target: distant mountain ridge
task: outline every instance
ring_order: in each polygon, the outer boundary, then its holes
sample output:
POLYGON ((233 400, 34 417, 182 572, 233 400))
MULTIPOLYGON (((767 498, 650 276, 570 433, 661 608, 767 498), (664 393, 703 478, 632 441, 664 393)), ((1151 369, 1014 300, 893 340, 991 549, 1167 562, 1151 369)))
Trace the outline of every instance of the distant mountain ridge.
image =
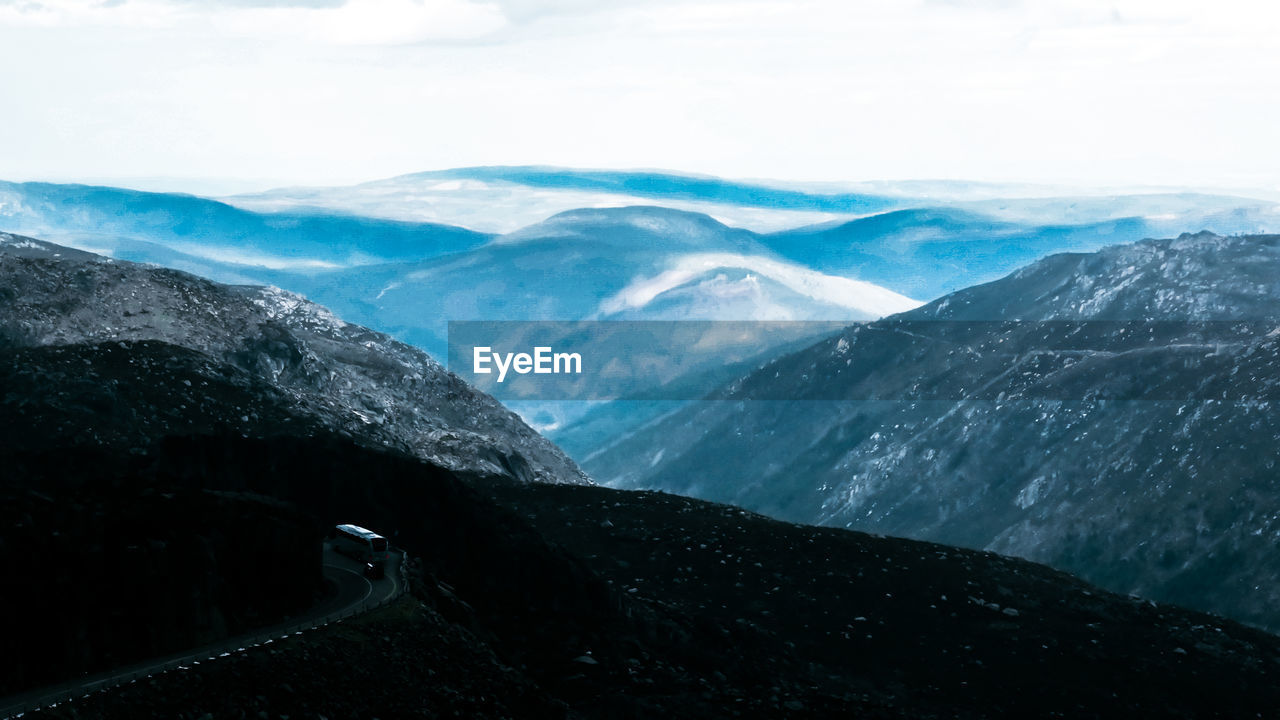
POLYGON ((1209 213, 1183 218, 1131 216, 1093 220, 1088 212, 1071 224, 1058 220, 1047 224, 999 219, 997 207, 989 215, 963 208, 927 207, 892 211, 840 223, 830 223, 770 234, 762 240, 770 249, 791 260, 826 273, 854 276, 916 297, 930 299, 1003 276, 1048 255, 1065 252, 1090 252, 1106 246, 1210 228, 1224 234, 1274 229, 1280 221, 1279 213, 1270 225, 1251 214, 1219 216, 1209 213))
POLYGON ((341 188, 284 188, 223 198, 228 203, 251 210, 276 211, 310 208, 332 208, 366 216, 455 224, 495 233, 507 233, 571 209, 657 204, 676 209, 707 214, 736 227, 776 230, 837 218, 883 211, 900 205, 900 201, 870 193, 852 192, 815 192, 776 185, 658 171, 604 171, 546 167, 512 167, 495 166, 450 169, 409 174, 341 188))
MULTIPOLYGON (((658 172, 618 173, 552 168, 467 168, 418 174, 346 188, 294 188, 224 201, 102 188, 34 184, 0 186, 0 226, 122 259, 161 264, 227 283, 275 285, 319 301, 349 320, 379 330, 443 358, 449 320, 808 320, 854 322, 882 317, 957 289, 996 278, 1052 252, 1079 251, 1206 227, 1222 233, 1276 229, 1280 205, 1246 198, 1183 194, 1106 197, 989 197, 962 184, 908 184, 882 193, 735 181, 658 172), (878 211, 854 202, 862 196, 894 200, 878 211), (843 192, 848 212, 831 212, 843 192), (929 198, 902 194, 914 187, 929 198)), ((571 414, 518 407, 542 429, 571 431, 571 414)))
POLYGON ((323 273, 279 273, 269 278, 333 307, 354 320, 389 329, 410 343, 440 353, 445 346, 445 320, 706 319, 765 320, 866 320, 916 306, 915 300, 867 283, 820 273, 778 257, 752 232, 728 227, 704 215, 656 207, 571 210, 470 251, 411 263, 394 263, 323 273), (799 282, 843 284, 864 289, 864 294, 804 294, 793 289, 799 282), (655 283, 653 294, 624 294, 644 283, 655 283), (679 270, 679 278, 664 275, 679 270))
POLYGON ((0 221, 7 230, 35 236, 74 239, 77 244, 111 250, 137 248, 139 241, 162 244, 165 248, 211 260, 243 265, 312 270, 407 259, 417 259, 466 250, 490 240, 490 235, 447 225, 367 218, 325 210, 268 214, 250 212, 213 200, 189 195, 133 191, 119 188, 41 183, 0 183, 0 221))
POLYGON ((600 191, 656 199, 681 199, 777 209, 857 214, 882 211, 895 206, 900 201, 875 194, 842 192, 818 193, 759 183, 728 180, 712 176, 653 171, 586 170, 543 166, 481 166, 411 174, 392 179, 468 179, 486 181, 505 181, 533 187, 600 191))
POLYGON ((660 489, 738 504, 776 516, 995 550, 1073 571, 1108 588, 1211 610, 1274 629, 1280 626, 1280 549, 1280 495, 1274 457, 1280 434, 1273 407, 1280 402, 1280 236, 1226 238, 1200 234, 1113 247, 1095 253, 1054 255, 997 281, 950 295, 913 311, 855 328, 765 365, 702 402, 661 418, 589 459, 584 466, 599 481, 620 487, 660 489), (743 402, 754 397, 790 402, 743 402))
POLYGON ((837 223, 896 210, 932 208, 979 214, 996 221, 1033 226, 1091 224, 1130 218, 1148 221, 1156 228, 1152 238, 1208 229, 1222 234, 1274 232, 1280 219, 1273 193, 1240 196, 1148 188, 1108 192, 1076 188, 954 181, 807 183, 762 180, 744 181, 666 171, 587 170, 561 167, 493 166, 421 172, 344 187, 292 187, 223 198, 231 204, 251 210, 274 211, 325 208, 374 217, 443 223, 496 233, 511 232, 567 210, 653 204, 706 214, 729 225, 768 234, 831 222, 837 223))

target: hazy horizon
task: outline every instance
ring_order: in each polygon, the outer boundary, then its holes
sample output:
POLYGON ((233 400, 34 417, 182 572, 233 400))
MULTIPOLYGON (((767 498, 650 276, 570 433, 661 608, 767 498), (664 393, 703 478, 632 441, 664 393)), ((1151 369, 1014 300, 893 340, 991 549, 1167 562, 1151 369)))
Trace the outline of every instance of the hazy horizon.
POLYGON ((1236 0, 1205 6, 1188 0, 1096 2, 993 0, 734 2, 718 0, 594 3, 577 0, 118 0, 0 0, 0 90, 9 108, 0 118, 0 177, 12 179, 149 181, 200 178, 218 194, 292 185, 344 185, 438 168, 496 165, 546 165, 595 168, 669 168, 730 178, 769 178, 791 183, 928 178, 1101 187, 1247 188, 1280 193, 1280 142, 1270 120, 1280 99, 1280 9, 1236 0))
MULTIPOLYGON (((1280 190, 1261 187, 1196 186, 1147 184, 1131 185, 1094 185, 1003 180, 974 180, 967 178, 928 178, 820 180, 722 176, 682 169, 639 167, 575 167, 563 165, 536 166, 566 171, 635 172, 707 177, 733 182, 778 188, 799 189, 814 193, 861 192, 891 196, 910 196, 908 190, 915 186, 972 185, 972 199, 993 198, 1025 198, 1178 193, 1217 195, 1280 201, 1280 190)), ((404 176, 464 169, 460 167, 426 169, 392 176, 359 178, 346 182, 323 183, 293 182, 283 178, 244 178, 230 177, 43 175, 8 177, 0 176, 0 182, 35 182, 110 187, 146 192, 189 194, 216 199, 296 188, 346 187, 389 180, 404 176)), ((474 167, 519 167, 512 165, 471 166, 474 167)))

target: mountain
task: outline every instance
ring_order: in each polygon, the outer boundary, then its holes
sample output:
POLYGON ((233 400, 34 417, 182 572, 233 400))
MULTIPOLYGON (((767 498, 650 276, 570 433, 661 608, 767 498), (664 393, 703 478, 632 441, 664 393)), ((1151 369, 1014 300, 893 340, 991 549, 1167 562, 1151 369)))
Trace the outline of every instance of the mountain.
POLYGON ((590 458, 583 466, 600 482, 628 488, 654 488, 734 503, 782 518, 920 538, 1017 555, 1079 574, 1105 587, 1217 612, 1273 629, 1280 628, 1280 557, 1274 541, 1280 531, 1280 500, 1274 458, 1280 432, 1272 407, 1280 398, 1280 236, 1222 237, 1206 233, 1112 247, 1095 253, 1054 255, 994 282, 955 293, 911 312, 856 327, 758 368, 700 402, 660 418, 590 458))
MULTIPOLYGON (((0 437, 0 451, 22 503, 5 507, 18 521, 0 529, 0 559, 29 547, 23 523, 38 517, 57 546, 64 530, 77 540, 102 521, 99 496, 142 500, 127 512, 133 543, 120 564, 187 555, 190 547, 219 549, 186 572, 127 589, 127 579, 96 573, 67 577, 59 563, 22 561, 34 571, 20 587, 31 616, 2 618, 12 626, 63 628, 66 623, 38 600, 55 599, 59 608, 107 593, 198 590, 234 574, 248 558, 313 568, 320 558, 261 552, 261 546, 236 547, 235 539, 259 540, 259 526, 300 547, 310 533, 274 519, 285 511, 322 527, 358 517, 374 528, 392 528, 407 555, 411 593, 382 608, 313 630, 280 634, 266 643, 58 703, 40 714, 55 718, 216 717, 260 716, 405 717, 432 713, 483 718, 795 717, 946 718, 1106 717, 1235 718, 1266 716, 1280 699, 1273 677, 1280 665, 1280 638, 1220 618, 1106 592, 1043 566, 987 553, 841 530, 780 523, 736 508, 667 495, 595 487, 497 482, 470 487, 437 466, 398 454, 362 447, 321 432, 314 437, 246 438, 238 434, 169 437, 144 456, 113 449, 51 448, 35 453, 0 437), (235 535, 162 514, 202 501, 226 508, 231 497, 240 509, 201 514, 211 524, 239 516, 235 535), (246 507, 269 498, 275 513, 246 507)), ((156 627, 136 612, 104 618, 87 612, 88 632, 154 634, 156 627)), ((75 655, 85 643, 61 634, 43 651, 75 655)), ((62 380, 45 374, 37 389, 55 394, 62 380)), ((180 393, 181 384, 161 375, 155 381, 180 393)), ((178 602, 162 616, 182 616, 187 604, 178 602)), ((287 574, 274 583, 297 586, 287 574)))
POLYGON ((23 222, 8 227, 50 230, 38 223, 58 223, 58 215, 92 233, 97 227, 138 238, 145 228, 174 231, 174 238, 186 237, 198 223, 247 236, 309 224, 317 230, 327 221, 343 232, 367 236, 437 230, 444 237, 464 226, 488 235, 509 233, 568 210, 652 205, 705 214, 735 227, 774 232, 902 210, 930 208, 983 215, 999 221, 1030 225, 1084 224, 1125 219, 1143 219, 1165 230, 1184 231, 1198 225, 1221 232, 1245 232, 1275 225, 1278 205, 1267 193, 1232 195, 1148 189, 1090 190, 1066 187, 1005 185, 952 181, 810 183, 735 180, 671 172, 586 170, 567 168, 493 166, 422 172, 342 187, 292 187, 225 197, 218 201, 176 192, 139 191, 99 185, 0 182, 0 211, 23 222))
MULTIPOLYGON (((334 215, 331 210, 260 214, 196 197, 101 188, 30 183, 0 185, 0 221, 40 231, 80 248, 138 262, 154 263, 230 283, 271 285, 302 294, 333 309, 346 319, 391 334, 440 358, 446 357, 447 321, 507 319, 755 319, 852 321, 877 317, 914 306, 909 298, 855 279, 825 275, 783 260, 763 246, 751 231, 730 228, 702 214, 652 207, 571 210, 498 238, 440 225, 334 215)), ((544 429, 564 425, 581 407, 517 407, 544 429)))
POLYGON ((61 184, 0 182, 0 225, 10 231, 58 241, 104 254, 145 251, 145 242, 207 261, 282 269, 317 269, 409 259, 422 259, 478 246, 489 239, 489 235, 446 225, 365 218, 322 211, 264 214, 239 209, 217 201, 182 194, 142 192, 117 188, 61 184))
POLYGON ((728 180, 711 176, 648 171, 589 170, 531 166, 494 166, 465 168, 403 176, 407 178, 443 178, 509 182, 536 188, 609 192, 653 199, 684 199, 752 207, 829 212, 848 214, 881 211, 893 204, 886 198, 864 193, 816 193, 782 187, 777 184, 728 180))
MULTIPOLYGON (((652 206, 568 211, 469 251, 419 262, 357 267, 324 273, 273 273, 269 280, 322 303, 354 321, 384 330, 443 359, 448 351, 448 321, 699 320, 857 321, 875 318, 917 306, 917 301, 869 283, 817 272, 777 257, 761 244, 753 232, 728 227, 704 215, 652 206)), ((565 425, 588 411, 580 401, 528 403, 509 393, 499 397, 544 431, 565 425)), ((680 358, 690 373, 722 363, 722 346, 707 344, 685 348, 680 358)), ((796 323, 790 330, 764 337, 752 355, 830 331, 796 323)), ((615 323, 607 333, 586 330, 589 336, 614 338, 630 326, 615 323)), ((502 346, 501 327, 493 325, 485 345, 502 346)), ((489 386, 490 393, 509 392, 509 386, 489 386)), ((584 332, 570 325, 565 332, 580 337, 584 332)), ((557 338, 544 338, 541 344, 558 347, 557 338)))
MULTIPOLYGON (((118 259, 161 264, 226 283, 274 285, 324 304, 346 318, 445 358, 448 320, 790 320, 851 322, 910 309, 915 301, 993 278, 1044 255, 1208 227, 1223 232, 1275 228, 1276 204, 1244 198, 1190 194, 990 198, 996 187, 976 191, 961 184, 908 184, 884 194, 866 189, 738 182, 665 173, 582 171, 548 168, 471 168, 408 176, 352 188, 289 189, 278 203, 232 205, 189 196, 33 183, 0 185, 0 223, 118 259), (442 220, 506 233, 493 235, 437 224, 442 220), (923 199, 901 194, 909 189, 929 196, 923 199)), ((616 408, 603 426, 583 405, 527 405, 517 397, 503 396, 523 417, 567 443, 581 459, 600 449, 602 440, 669 409, 616 408)), ((819 333, 808 331, 759 347, 761 358, 819 333)), ((695 376, 710 379, 700 365, 695 376)))
POLYGON ((498 238, 454 227, 317 213, 258 214, 197 197, 102 188, 30 183, 0 185, 0 222, 99 254, 172 267, 237 284, 270 284, 303 294, 336 309, 345 317, 389 333, 443 357, 446 320, 630 318, 838 319, 847 321, 882 316, 914 305, 909 298, 845 277, 829 277, 778 258, 749 231, 730 228, 702 214, 652 207, 571 210, 498 238))
POLYGON ((841 223, 860 217, 897 210, 933 208, 986 215, 998 221, 1030 225, 1089 224, 1130 218, 1148 220, 1166 234, 1208 229, 1223 233, 1259 232, 1276 229, 1277 204, 1264 193, 1240 196, 1150 188, 1091 190, 1067 187, 943 181, 808 183, 767 180, 742 181, 664 171, 614 171, 551 167, 491 166, 421 172, 344 187, 292 187, 222 198, 229 204, 254 211, 277 212, 320 208, 379 218, 458 225, 494 233, 507 233, 571 209, 653 205, 706 214, 727 224, 763 232, 776 232, 830 222, 841 223))
POLYGON ((998 196, 955 202, 954 207, 1005 221, 1036 225, 1079 224, 1134 218, 1150 223, 1163 232, 1177 234, 1195 225, 1223 234, 1259 234, 1274 228, 1280 214, 1275 193, 1263 192, 1242 196, 1166 190, 1158 192, 1095 193, 1091 195, 1043 194, 1036 196, 998 196))
POLYGON ((764 182, 744 182, 704 176, 652 171, 612 171, 546 167, 494 167, 461 168, 410 174, 348 187, 288 188, 223 198, 236 207, 265 212, 292 211, 309 208, 326 208, 370 217, 455 224, 495 233, 508 233, 568 210, 658 204, 674 209, 707 214, 733 226, 761 229, 781 229, 881 211, 897 206, 899 201, 864 192, 810 191, 764 182))
POLYGON ((495 400, 471 388, 423 352, 368 329, 342 321, 325 308, 274 287, 221 285, 180 272, 117 261, 20 236, 0 234, 0 347, 18 353, 7 402, 16 403, 19 418, 25 406, 51 408, 40 416, 63 419, 45 428, 19 422, 12 432, 28 434, 35 447, 70 442, 144 447, 166 433, 224 430, 227 419, 260 437, 289 431, 292 426, 305 435, 320 427, 375 447, 393 447, 463 473, 552 482, 588 482, 574 463, 495 400), (81 365, 97 368, 64 396, 26 396, 24 374, 56 373, 71 380, 81 365), (180 376, 184 402, 176 404, 149 391, 154 375, 180 376), (130 397, 154 399, 158 406, 146 410, 128 405, 130 397), (107 414, 114 422, 101 425, 85 419, 107 414))
POLYGON ((0 484, 0 561, 11 569, 0 585, 19 612, 4 613, 0 626, 17 647, 0 659, 6 690, 112 667, 325 606, 317 587, 321 528, 352 521, 384 531, 405 554, 409 594, 381 608, 313 630, 274 633, 272 640, 88 695, 77 688, 40 713, 52 717, 414 716, 424 712, 486 718, 748 717, 1005 718, 1069 716, 1257 717, 1279 702, 1280 638, 1220 618, 1109 592, 1047 567, 986 552, 772 520, 741 509, 652 492, 629 492, 587 485, 523 482, 522 473, 493 471, 494 447, 526 437, 527 429, 407 347, 335 319, 321 308, 273 289, 217 285, 177 272, 115 261, 7 234, 0 245, 0 484), (411 434, 429 423, 462 437, 439 417, 492 431, 442 450, 411 434))
POLYGON ((926 207, 897 210, 844 222, 827 223, 769 234, 761 242, 787 259, 825 273, 855 277, 915 297, 929 299, 998 278, 1047 255, 1064 252, 1091 252, 1109 245, 1207 230, 1222 234, 1273 232, 1280 226, 1280 206, 1267 202, 1208 196, 1174 194, 1136 197, 1019 199, 964 203, 951 207, 926 207))
POLYGON ((325 273, 295 274, 288 285, 363 322, 383 328, 416 345, 438 353, 445 346, 445 320, 710 319, 774 320, 869 319, 916 306, 913 300, 868 283, 819 273, 778 258, 751 232, 730 228, 703 215, 653 207, 569 211, 470 251, 420 262, 391 264, 325 273))

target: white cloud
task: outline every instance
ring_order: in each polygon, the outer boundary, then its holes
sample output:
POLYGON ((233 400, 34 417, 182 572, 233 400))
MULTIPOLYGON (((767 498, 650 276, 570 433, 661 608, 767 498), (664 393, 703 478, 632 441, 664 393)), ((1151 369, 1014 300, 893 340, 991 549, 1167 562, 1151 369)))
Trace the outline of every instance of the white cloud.
POLYGON ((365 45, 402 44, 426 41, 475 38, 492 33, 506 26, 506 19, 494 6, 459 0, 351 0, 337 8, 255 8, 221 15, 221 24, 230 32, 255 37, 277 38, 297 36, 308 40, 331 43, 365 45))
POLYGON ((1108 184, 1280 185, 1280 140, 1271 128, 1280 100, 1280 6, 1234 0, 1209 4, 1184 0, 1051 0, 1047 2, 859 0, 693 0, 590 2, 574 0, 353 0, 334 8, 326 0, 205 2, 129 0, 111 8, 96 0, 0 1, 0 93, 11 110, 0 116, 0 177, 151 176, 282 177, 300 184, 346 182, 461 164, 536 163, 615 167, 665 167, 734 176, 827 180, 934 177, 1108 184))
POLYGON ((212 40, 220 35, 268 40, 298 40, 322 43, 368 45, 395 44, 477 37, 490 34, 506 26, 508 21, 496 5, 468 0, 234 0, 219 2, 198 2, 194 0, 131 0, 109 3, 98 0, 40 0, 0 6, 0 25, 58 27, 127 27, 187 31, 212 40))

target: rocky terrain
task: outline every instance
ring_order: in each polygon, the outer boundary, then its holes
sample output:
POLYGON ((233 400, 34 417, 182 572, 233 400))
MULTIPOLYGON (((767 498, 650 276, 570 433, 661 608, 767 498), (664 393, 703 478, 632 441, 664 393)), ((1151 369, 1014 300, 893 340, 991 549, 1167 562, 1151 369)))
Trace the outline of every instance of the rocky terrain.
POLYGON ((248 489, 282 498, 324 521, 355 516, 395 534, 411 556, 413 595, 365 617, 90 696, 36 715, 63 717, 565 717, 570 718, 725 717, 1017 718, 1030 717, 1265 717, 1280 699, 1280 639, 1219 618, 1108 593, 1064 574, 1023 561, 945 546, 779 522, 735 508, 657 493, 474 480, 479 490, 420 460, 363 448, 337 438, 263 440, 208 436, 171 439, 146 458, 99 451, 13 452, 6 458, 34 482, 133 477, 174 486, 248 489))
MULTIPOLYGON (((492 400, 464 387, 449 395, 451 379, 412 351, 283 293, 207 283, 183 274, 105 260, 10 236, 0 256, 4 348, 0 351, 0 464, 9 522, 0 523, 0 551, 13 554, 6 595, 22 605, 6 619, 27 653, 7 653, 3 672, 14 688, 191 642, 287 612, 314 595, 318 528, 351 521, 375 528, 408 553, 412 594, 372 614, 32 713, 62 718, 211 717, 837 717, 902 718, 1146 717, 1265 718, 1280 702, 1280 638, 1230 620, 1105 590, 1045 566, 988 552, 775 520, 732 506, 658 493, 529 481, 554 463, 520 465, 498 452, 528 437, 492 400), (427 431, 448 421, 497 427, 442 450, 427 431), (42 660, 19 673, 12 665, 30 656, 42 660), (269 545, 269 562, 246 555, 269 545)), ((817 346, 842 358, 862 351, 927 361, 939 343, 953 353, 964 327, 1000 328, 1006 342, 1026 342, 1055 327, 1051 357, 1077 358, 1084 342, 1113 343, 1096 359, 1121 358, 1146 350, 1119 316, 1098 327, 1063 318, 1027 325, 1014 316, 976 325, 959 310, 981 306, 954 302, 956 317, 928 318, 942 335, 922 335, 899 321, 854 329, 817 346), (872 335, 898 338, 886 352, 872 335)), ((1234 353, 1238 344, 1257 346, 1239 371, 1262 378, 1270 346, 1253 321, 1187 324, 1159 330, 1169 348, 1196 337, 1234 353)), ((978 343, 960 366, 919 391, 924 405, 952 402, 999 350, 978 343)), ((1271 275, 1232 272, 1229 264, 1212 289, 1231 299, 1271 275)), ((1181 400, 1183 374, 1207 363, 1161 361, 1170 378, 1151 392, 1181 400)), ((1171 267, 1168 254, 1217 239, 1189 238, 1157 251, 1159 267, 1171 267)), ((1261 265, 1271 246, 1222 243, 1261 265)), ((1202 519, 1240 518, 1241 508, 1219 500, 1202 519)), ((1020 375, 1034 403, 1055 397, 1031 375, 1020 375)), ((1125 541, 1127 518, 1093 510, 1125 541)), ((796 402, 821 421, 821 394, 796 402)), ((1237 403, 1229 385, 1196 387, 1237 403)), ((791 375, 779 364, 776 377, 798 383, 812 366, 791 375)), ((1121 384, 1096 400, 1110 403, 1133 386, 1121 384)), ((845 390, 870 408, 868 385, 845 390)), ((1076 274, 1058 268, 1068 289, 1083 286, 1076 274)), ((768 395, 745 381, 727 392, 768 395)), ((1058 358, 1057 383, 1075 365, 1058 358)), ((782 453, 799 474, 813 467, 782 453)), ((1164 516, 1149 495, 1151 525, 1164 516)), ((1219 300, 1201 297, 1193 307, 1217 308, 1219 300)), ((771 447, 762 433, 752 451, 771 447)), ((1052 291, 1027 291, 1055 302, 1052 291)))
MULTIPOLYGON (((208 546, 202 537, 258 537, 251 527, 270 527, 271 504, 241 517, 197 521, 173 508, 185 497, 269 497, 292 506, 318 528, 353 520, 382 531, 410 554, 413 595, 375 615, 94 695, 46 712, 57 717, 565 717, 757 717, 1018 718, 1032 716, 1258 717, 1279 702, 1280 639, 1219 618, 1114 595, 1033 563, 951 547, 778 522, 738 509, 664 494, 521 482, 484 473, 464 478, 401 451, 377 449, 325 427, 264 437, 241 413, 251 399, 259 418, 290 418, 289 397, 254 393, 229 369, 221 386, 192 351, 163 343, 141 342, 16 350, 0 411, 7 427, 29 426, 29 435, 0 434, 0 459, 8 486, 27 505, 65 514, 78 497, 142 498, 121 520, 137 519, 138 544, 104 535, 103 549, 208 546), (126 441, 76 442, 77 432, 136 423, 154 416, 143 453, 126 441), (202 409, 209 426, 168 421, 170 404, 189 404, 186 380, 210 394, 202 409), (95 383, 113 390, 110 403, 72 401, 95 383), (58 428, 58 442, 27 443, 44 428, 58 428)), ((93 613, 134 576, 69 560, 81 537, 70 533, 66 550, 38 559, 15 594, 46 586, 73 599, 96 633, 144 629, 172 642, 188 637, 137 612, 103 619, 93 613)), ((277 583, 291 583, 315 561, 313 556, 275 571, 255 564, 251 588, 233 580, 232 568, 142 578, 139 587, 199 598, 210 579, 250 605, 277 583)), ((173 601, 157 617, 205 617, 173 601)), ((301 529, 272 546, 315 540, 314 531, 301 529)), ((22 526, 6 525, 0 540, 16 549, 22 526)), ((76 652, 85 642, 65 637, 48 648, 76 652)), ((50 622, 26 625, 47 640, 50 622)))
POLYGON ((1280 236, 1227 238, 1204 234, 1113 247, 1096 253, 1055 255, 998 281, 949 295, 917 310, 855 328, 767 364, 699 403, 661 419, 590 459, 586 467, 599 481, 627 488, 656 488, 738 504, 773 516, 994 550, 1051 564, 1115 590, 1210 610, 1273 629, 1280 628, 1280 488, 1275 481, 1280 432, 1274 413, 1280 381, 1280 236))
MULTIPOLYGON (((199 426, 205 416, 281 433, 282 424, 251 412, 255 396, 268 397, 272 413, 295 416, 299 425, 322 426, 370 445, 396 448, 459 471, 545 482, 588 482, 574 463, 495 400, 472 389, 424 353, 371 330, 344 322, 322 307, 278 288, 220 285, 181 272, 117 261, 19 236, 0 234, 0 348, 7 353, 11 387, 19 393, 31 377, 80 361, 98 368, 93 358, 74 359, 75 354, 102 355, 104 378, 92 373, 76 380, 98 388, 69 387, 50 397, 10 398, 7 403, 45 402, 65 412, 85 413, 75 426, 83 442, 104 442, 119 431, 97 421, 96 413, 107 407, 131 402, 113 393, 112 374, 130 378, 130 386, 142 389, 157 372, 182 374, 185 381, 170 388, 180 395, 166 399, 163 422, 149 408, 133 407, 143 422, 123 425, 132 442, 144 444, 143 423, 165 422, 165 432, 182 432, 184 422, 199 426), (184 350, 151 366, 146 354, 113 360, 105 344, 164 343, 184 350), (208 413, 200 408, 210 401, 203 389, 209 384, 235 387, 238 414, 208 413), (60 348, 44 354, 48 362, 31 362, 10 353, 60 348)), ((21 425, 20 414, 9 419, 21 425)))

